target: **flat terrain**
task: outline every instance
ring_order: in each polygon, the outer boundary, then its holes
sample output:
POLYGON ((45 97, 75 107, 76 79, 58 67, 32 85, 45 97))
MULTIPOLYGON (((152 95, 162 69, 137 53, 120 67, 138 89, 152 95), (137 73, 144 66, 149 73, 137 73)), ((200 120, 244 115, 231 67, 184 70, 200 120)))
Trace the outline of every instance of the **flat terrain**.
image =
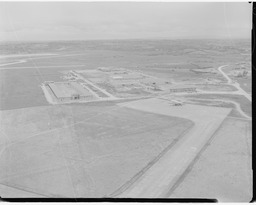
MULTIPOLYGON (((51 80, 60 81, 60 72, 66 70, 80 70, 95 69, 99 67, 121 67, 133 70, 140 70, 144 73, 146 73, 172 81, 177 81, 191 83, 203 82, 207 78, 213 78, 221 82, 226 80, 220 73, 194 72, 193 69, 202 70, 210 68, 214 70, 221 65, 233 63, 247 62, 251 59, 246 55, 241 55, 241 53, 248 53, 248 48, 250 48, 250 42, 242 40, 238 40, 235 45, 233 42, 217 40, 186 40, 182 41, 176 40, 146 41, 140 40, 130 41, 84 41, 29 43, 2 43, 0 50, 2 55, 0 62, 0 95, 1 99, 0 110, 7 110, 21 108, 48 105, 39 86, 44 81, 51 80)), ((225 89, 220 86, 216 88, 210 87, 207 89, 225 89)), ((241 87, 245 84, 241 82, 241 87)))
POLYGON ((42 91, 39 86, 41 81, 40 77, 34 69, 28 69, 24 70, 0 70, 0 99, 1 97, 0 106, 0 110, 4 110, 8 109, 8 110, 26 107, 31 107, 43 105, 48 105, 47 101, 46 101, 42 91))
POLYGON ((46 80, 51 81, 51 80, 58 81, 64 81, 60 78, 61 74, 56 69, 52 70, 44 69, 38 70, 34 68, 29 68, 25 69, 0 70, 0 96, 1 100, 0 105, 0 110, 8 110, 21 108, 41 106, 49 105, 45 98, 42 90, 40 84, 46 80))
POLYGON ((201 90, 208 91, 226 91, 224 92, 229 91, 236 91, 237 89, 232 86, 228 85, 208 85, 206 84, 202 85, 198 84, 200 85, 196 85, 197 88, 201 90))
MULTIPOLYGON (((236 80, 247 93, 251 92, 251 77, 243 78, 230 77, 229 72, 241 64, 249 68, 251 42, 247 40, 226 40, 136 40, 39 42, 1 43, 0 52, 0 195, 6 197, 109 197, 113 196, 190 197, 217 198, 223 201, 248 201, 251 195, 251 168, 249 163, 251 159, 251 128, 250 121, 252 114, 250 95, 236 91, 238 84, 227 84, 227 80, 219 69, 225 65, 223 70, 232 80, 236 80), (171 106, 169 102, 158 99, 153 99, 132 101, 131 99, 105 102, 57 105, 49 105, 40 86, 44 81, 67 81, 63 78, 63 73, 72 70, 84 71, 96 69, 100 67, 123 68, 160 78, 165 82, 172 84, 179 83, 187 86, 196 84, 202 93, 174 95, 169 98, 183 97, 185 101, 183 106, 171 106), (195 101, 186 103, 186 98, 195 101), (228 119, 222 123, 226 115, 228 119)), ((144 96, 139 89, 125 90, 118 94, 126 96, 144 96)), ((103 82, 94 83, 108 90, 114 89, 103 82)))
POLYGON ((232 65, 225 68, 224 70, 232 80, 237 82, 239 83, 241 88, 248 93, 251 93, 252 84, 252 80, 251 75, 244 77, 240 77, 234 76, 234 71, 244 70, 248 72, 250 72, 252 70, 251 61, 248 60, 245 64, 241 65, 232 65), (242 68, 244 69, 241 69, 242 68))
POLYGON ((117 195, 118 197, 139 198, 159 198, 167 197, 171 189, 175 186, 177 182, 203 148, 210 139, 214 133, 231 110, 226 108, 208 107, 195 105, 171 106, 166 100, 154 99, 148 99, 144 100, 136 101, 121 104, 119 105, 139 110, 170 116, 177 116, 186 118, 192 120, 196 125, 186 133, 184 137, 155 164, 143 175, 138 180, 126 187, 117 195))
POLYGON ((244 113, 241 113, 241 111, 237 109, 237 105, 236 102, 232 101, 228 101, 219 99, 221 100, 213 99, 215 100, 211 99, 203 98, 205 99, 199 98, 186 98, 186 103, 200 105, 207 106, 224 107, 228 108, 232 108, 232 110, 229 114, 228 116, 233 117, 235 117, 243 119, 243 118, 248 119, 248 118, 247 114, 245 117, 245 113, 242 111, 244 113))
POLYGON ((23 197, 29 197, 26 191, 39 197, 103 197, 111 194, 143 169, 169 145, 179 140, 179 136, 194 124, 189 120, 136 111, 101 102, 100 106, 92 105, 77 105, 51 106, 19 109, 10 111, 0 111, 1 120, 0 167, 0 185, 7 186, 2 195, 16 197, 16 192, 7 187, 16 188, 24 191, 23 197))
POLYGON ((239 83, 241 88, 248 93, 251 93, 252 91, 252 84, 251 77, 249 78, 232 78, 235 80, 239 83))
POLYGON ((198 94, 196 95, 187 95, 187 97, 191 97, 201 99, 201 98, 205 99, 209 99, 222 100, 222 98, 225 102, 225 100, 229 100, 237 102, 240 106, 243 112, 247 113, 245 114, 251 117, 252 115, 252 105, 250 101, 248 99, 241 95, 231 95, 225 94, 227 95, 221 94, 198 94))
POLYGON ((216 199, 220 202, 249 202, 252 198, 252 170, 251 133, 251 122, 238 120, 231 118, 227 118, 215 135, 212 141, 208 145, 204 152, 201 154, 186 176, 181 181, 179 185, 170 195, 171 198, 209 198, 216 199))

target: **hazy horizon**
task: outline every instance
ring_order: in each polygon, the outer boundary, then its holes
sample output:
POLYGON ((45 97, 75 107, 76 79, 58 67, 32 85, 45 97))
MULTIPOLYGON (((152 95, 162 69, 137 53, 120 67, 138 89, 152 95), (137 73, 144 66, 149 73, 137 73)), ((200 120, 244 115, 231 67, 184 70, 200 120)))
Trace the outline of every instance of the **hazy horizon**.
POLYGON ((252 39, 249 37, 247 38, 232 38, 234 39, 226 38, 202 38, 192 39, 186 38, 180 39, 176 38, 170 39, 172 38, 154 38, 144 38, 132 39, 134 38, 128 39, 66 39, 56 40, 58 39, 50 40, 21 40, 23 41, 15 40, 7 40, 9 41, 4 40, 0 40, 0 43, 18 43, 22 42, 35 43, 40 42, 44 43, 49 42, 67 42, 92 41, 180 41, 178 40, 187 41, 193 40, 198 41, 209 41, 213 40, 226 41, 228 40, 233 41, 248 41, 252 39))
POLYGON ((251 39, 251 4, 244 2, 230 2, 226 3, 222 2, 208 3, 203 2, 195 3, 153 2, 75 2, 0 2, 0 41, 12 42, 23 41, 70 41, 103 40, 173 40, 186 39, 190 40, 197 39, 251 39))

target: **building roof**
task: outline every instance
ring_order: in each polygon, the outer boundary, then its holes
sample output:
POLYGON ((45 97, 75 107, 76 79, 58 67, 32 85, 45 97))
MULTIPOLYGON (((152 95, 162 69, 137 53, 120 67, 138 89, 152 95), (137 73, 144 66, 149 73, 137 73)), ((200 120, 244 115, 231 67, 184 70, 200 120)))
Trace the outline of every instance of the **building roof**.
POLYGON ((159 78, 151 78, 145 77, 147 78, 140 79, 141 84, 142 83, 153 84, 153 83, 158 84, 166 84, 167 81, 170 85, 171 84, 170 80, 159 78))
POLYGON ((194 89, 197 87, 193 85, 191 85, 177 84, 172 86, 171 85, 170 89, 192 89, 190 88, 194 89))
POLYGON ((90 92, 85 89, 79 84, 75 82, 57 82, 53 83, 49 83, 48 85, 54 93, 57 98, 60 98, 71 97, 75 95, 86 96, 91 95, 90 92))
POLYGON ((123 76, 119 76, 115 75, 110 77, 114 78, 112 79, 123 79, 123 76))

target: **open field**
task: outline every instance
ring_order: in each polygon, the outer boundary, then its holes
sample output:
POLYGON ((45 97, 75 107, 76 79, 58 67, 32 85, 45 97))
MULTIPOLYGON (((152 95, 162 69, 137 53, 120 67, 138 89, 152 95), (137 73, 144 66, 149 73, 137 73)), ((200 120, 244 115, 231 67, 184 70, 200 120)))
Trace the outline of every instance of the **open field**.
POLYGON ((187 97, 188 101, 186 101, 186 103, 199 105, 207 106, 224 107, 228 108, 232 108, 232 110, 228 116, 233 117, 244 118, 244 115, 243 117, 237 109, 236 111, 236 106, 232 103, 231 102, 227 103, 229 102, 224 102, 220 100, 221 101, 215 101, 203 99, 199 98, 201 99, 192 98, 188 98, 187 97))
POLYGON ((171 189, 175 186, 177 182, 187 169, 187 168, 193 161, 207 143, 229 113, 232 109, 201 106, 191 105, 186 104, 178 107, 174 106, 170 106, 167 100, 155 99, 148 99, 119 104, 122 106, 139 110, 170 116, 177 116, 193 120, 195 126, 185 134, 185 136, 154 165, 143 175, 133 183, 128 185, 116 193, 118 197, 139 198, 159 198, 167 197, 171 189))
POLYGON ((234 76, 234 72, 244 70, 248 72, 251 72, 251 64, 249 59, 248 61, 242 62, 240 66, 240 64, 232 64, 224 68, 226 69, 222 70, 227 73, 227 74, 232 80, 237 82, 239 83, 241 88, 248 93, 251 93, 252 80, 251 75, 249 75, 245 77, 240 77, 234 76))
MULTIPOLYGON (((242 95, 228 94, 235 90, 234 86, 226 84, 227 80, 218 70, 219 66, 250 62, 250 42, 241 40, 160 40, 119 40, 115 41, 85 41, 14 43, 2 43, 0 49, 0 195, 6 197, 125 197, 190 197, 217 198, 224 201, 247 201, 251 195, 251 168, 249 163, 251 159, 251 125, 249 120, 252 115, 251 102, 242 95), (49 105, 40 86, 44 81, 68 81, 64 77, 71 70, 84 73, 84 86, 90 88, 103 98, 108 96, 114 101, 49 105), (104 76, 92 71, 100 67, 124 68, 130 71, 137 71, 154 78, 155 84, 163 84, 169 93, 169 86, 178 83, 186 86, 197 84, 199 89, 203 89, 205 94, 174 94, 152 92, 146 84, 130 82, 123 85, 113 79, 105 81, 104 76), (183 106, 172 106, 170 102, 159 98, 163 94, 172 98, 181 97, 185 98, 183 106), (118 97, 138 97, 132 100, 115 98, 112 94, 118 97), (156 96, 150 99, 144 95, 156 96), (209 90, 216 93, 206 94, 209 90), (192 100, 186 104, 186 98, 192 100), (226 94, 215 94, 221 91, 226 94)), ((246 92, 251 92, 251 76, 247 79, 235 78, 246 92)), ((229 67, 222 69, 228 72, 229 67)))
MULTIPOLYGON (((250 46, 250 42, 244 41, 238 41, 239 47, 231 43, 226 41, 196 40, 191 41, 191 40, 178 41, 172 40, 147 41, 139 40, 129 41, 122 40, 124 41, 79 41, 67 42, 49 43, 45 42, 43 46, 39 46, 35 43, 29 44, 16 44, 13 49, 11 45, 4 45, 0 48, 3 54, 8 53, 8 54, 17 52, 27 54, 47 53, 56 54, 60 54, 57 56, 31 56, 27 63, 6 66, 6 68, 11 67, 20 67, 38 65, 36 66, 45 65, 66 65, 83 64, 87 67, 92 69, 99 66, 118 66, 146 70, 150 68, 159 68, 172 69, 181 63, 183 65, 192 65, 186 68, 187 70, 193 68, 207 68, 211 67, 215 68, 226 63, 243 61, 247 58, 238 52, 245 52, 246 48, 250 46), (65 47, 68 49, 62 50, 58 49, 65 47), (200 49, 201 53, 194 53, 199 51, 200 49), (189 48, 191 52, 187 52, 189 48)), ((24 55, 24 59, 27 59, 24 55)))
POLYGON ((203 55, 207 55, 211 54, 211 58, 214 54, 218 56, 224 52, 228 54, 239 55, 242 53, 250 53, 250 40, 237 40, 234 45, 234 41, 220 40, 183 40, 117 40, 77 41, 41 42, 34 42, 28 43, 24 42, 16 43, 11 43, 5 42, 1 43, 1 51, 0 49, 2 55, 19 54, 19 55, 32 53, 36 54, 40 54, 60 52, 60 53, 73 52, 91 50, 89 51, 100 50, 124 51, 135 52, 141 51, 154 53, 159 55, 168 54, 178 55, 182 54, 186 54, 197 55, 200 53, 203 55))
POLYGON ((194 124, 191 121, 175 117, 170 117, 149 113, 134 111, 129 109, 111 105, 107 103, 100 106, 90 105, 86 106, 78 105, 52 106, 32 108, 27 108, 9 111, 1 111, 1 149, 0 168, 0 184, 16 188, 42 196, 51 197, 102 197, 110 194, 120 187, 131 178, 139 172, 168 146, 178 140, 180 135, 194 124))
POLYGON ((249 93, 253 92, 252 91, 252 79, 250 78, 231 78, 233 79, 239 83, 241 88, 246 92, 249 93))
POLYGON ((32 107, 36 106, 49 105, 45 99, 42 91, 39 86, 42 81, 39 75, 35 69, 25 69, 21 70, 15 70, 15 72, 12 70, 0 70, 0 96, 1 100, 0 105, 0 110, 14 109, 26 107, 32 107))
POLYGON ((218 85, 213 85, 205 84, 207 85, 203 84, 205 85, 196 85, 197 88, 205 91, 237 91, 237 89, 230 85, 222 85, 224 84, 218 85))
POLYGON ((208 74, 202 73, 196 73, 191 70, 182 69, 180 70, 173 70, 170 68, 169 70, 165 69, 160 69, 156 67, 155 69, 147 69, 141 70, 145 73, 151 75, 153 75, 160 78, 173 79, 177 82, 186 82, 184 81, 195 83, 201 82, 205 80, 207 78, 213 78, 219 80, 220 82, 224 82, 225 80, 221 74, 212 74, 206 73, 208 74))
MULTIPOLYGON (((192 41, 188 40, 184 41, 170 41, 166 40, 158 41, 127 41, 87 41, 83 42, 79 41, 63 42, 25 43, 16 43, 14 44, 4 43, 0 50, 3 56, 2 60, 8 60, 9 63, 22 61, 21 63, 6 65, 0 67, 1 89, 1 102, 0 109, 15 109, 20 108, 46 105, 42 90, 37 86, 46 80, 60 81, 60 71, 69 70, 82 70, 95 69, 99 67, 123 67, 132 70, 139 70, 147 74, 172 81, 192 83, 202 82, 207 78, 211 78, 225 82, 224 77, 219 73, 215 74, 209 73, 197 73, 193 72, 194 68, 203 70, 210 68, 217 69, 218 66, 229 63, 244 62, 248 57, 239 53, 246 53, 248 45, 251 45, 246 41, 237 41, 235 45, 240 45, 237 47, 230 42, 215 40, 203 41, 192 41), (10 57, 12 53, 14 57, 10 57)), ((246 90, 249 91, 250 84, 248 82, 246 90)), ((240 86, 244 86, 243 82, 240 86)))
POLYGON ((252 158, 252 153, 251 149, 252 143, 251 122, 227 118, 215 135, 212 141, 208 145, 204 152, 200 155, 192 167, 190 167, 190 171, 180 182, 179 186, 171 193, 169 197, 174 198, 209 198, 216 199, 220 202, 249 202, 252 198, 252 166, 251 162, 252 158))
POLYGON ((198 94, 196 95, 187 95, 187 97, 199 98, 208 99, 214 99, 219 100, 223 99, 224 100, 231 100, 236 102, 240 104, 241 108, 248 116, 252 116, 252 105, 250 101, 243 96, 239 95, 232 95, 214 94, 198 94))

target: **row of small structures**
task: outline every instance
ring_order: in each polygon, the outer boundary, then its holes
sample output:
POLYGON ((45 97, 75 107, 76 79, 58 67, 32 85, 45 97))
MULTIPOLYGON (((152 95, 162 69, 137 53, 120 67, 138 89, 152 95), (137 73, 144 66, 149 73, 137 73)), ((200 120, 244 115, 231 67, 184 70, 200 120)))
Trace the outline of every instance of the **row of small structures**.
MULTIPOLYGON (((87 83, 82 81, 84 79, 78 78, 78 74, 74 71, 69 71, 66 75, 64 79, 69 80, 64 82, 56 82, 50 81, 43 83, 43 85, 50 94, 52 96, 54 96, 56 102, 60 103, 63 102, 86 101, 91 101, 101 97, 96 94, 99 93, 94 91, 97 90, 98 85, 92 91, 92 87, 94 88, 93 83, 90 82, 90 87, 86 87, 87 83)), ((178 84, 172 85, 172 83, 168 81, 161 79, 155 79, 143 76, 143 74, 124 70, 124 69, 120 70, 116 69, 114 73, 118 75, 109 75, 112 77, 109 82, 115 86, 122 85, 122 87, 127 87, 127 90, 134 82, 134 86, 139 85, 143 85, 157 92, 164 90, 159 89, 158 84, 164 85, 168 84, 168 86, 164 88, 165 93, 168 89, 170 93, 190 93, 197 92, 196 87, 192 85, 188 85, 178 84)), ((106 68, 99 72, 112 72, 114 71, 106 68)), ((104 90, 104 87, 101 87, 101 90, 104 90)))

